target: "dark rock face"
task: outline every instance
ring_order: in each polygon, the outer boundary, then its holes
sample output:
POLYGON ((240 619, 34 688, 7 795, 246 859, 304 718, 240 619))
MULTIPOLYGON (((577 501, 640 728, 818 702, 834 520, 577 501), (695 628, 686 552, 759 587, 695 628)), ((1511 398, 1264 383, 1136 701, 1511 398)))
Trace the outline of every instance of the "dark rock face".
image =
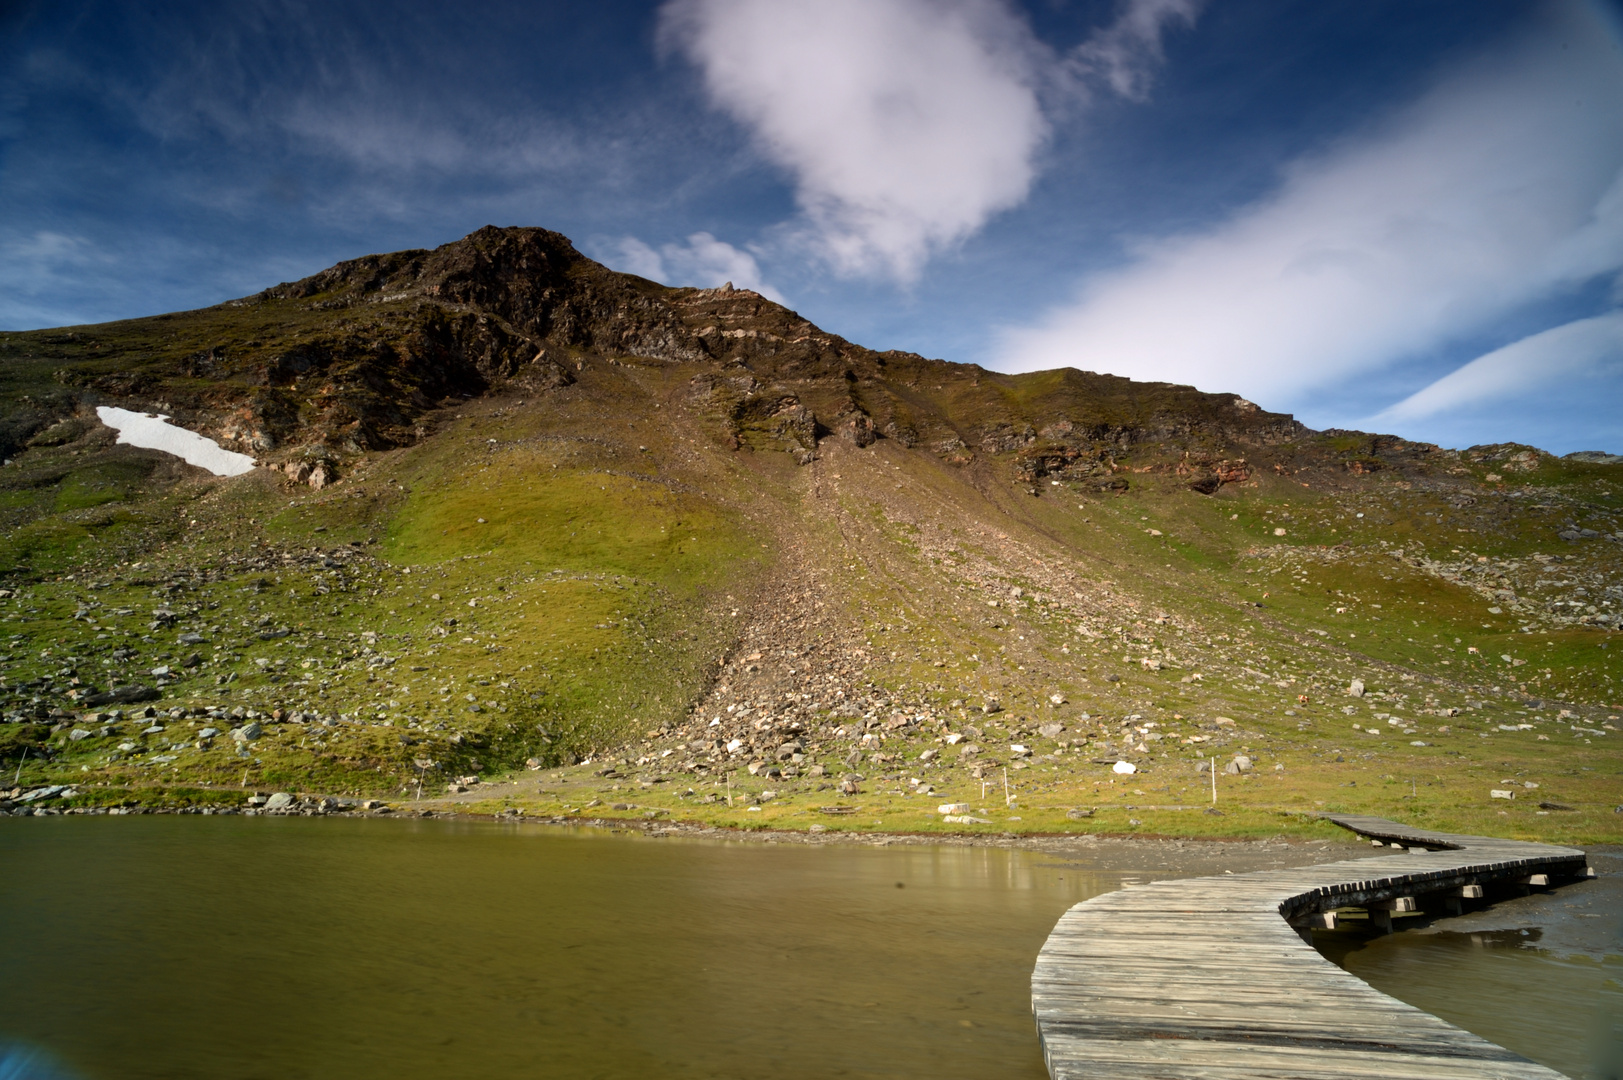
MULTIPOLYGON (((834 436, 863 448, 885 438, 909 447, 924 443, 954 465, 968 466, 976 455, 1020 454, 1019 474, 1030 484, 1046 476, 1095 479, 1114 489, 1112 454, 1153 439, 1212 449, 1195 456, 1209 466, 1226 446, 1288 443, 1306 431, 1295 421, 1235 397, 1066 369, 1014 377, 898 351, 877 352, 849 343, 750 290, 674 288, 610 270, 582 256, 564 236, 544 229, 486 227, 440 248, 364 256, 240 301, 184 316, 194 322, 192 340, 179 346, 168 315, 125 325, 152 328, 118 354, 98 347, 97 362, 58 370, 57 382, 73 389, 74 407, 103 403, 159 408, 228 446, 313 477, 319 461, 327 479, 341 474, 344 456, 405 445, 427 436, 426 413, 461 400, 497 392, 543 394, 569 387, 587 365, 632 360, 695 365, 692 395, 706 404, 734 449, 778 450, 810 462, 821 438, 834 436)), ((1204 466, 1190 474, 1195 490, 1233 481, 1204 466)), ((53 419, 48 412, 32 418, 14 437, 31 437, 53 419)))

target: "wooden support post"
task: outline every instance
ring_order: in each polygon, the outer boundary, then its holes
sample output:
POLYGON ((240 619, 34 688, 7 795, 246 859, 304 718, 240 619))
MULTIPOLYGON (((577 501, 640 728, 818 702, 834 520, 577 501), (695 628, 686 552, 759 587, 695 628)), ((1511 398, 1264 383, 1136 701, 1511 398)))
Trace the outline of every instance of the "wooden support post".
POLYGON ((1372 902, 1367 906, 1371 927, 1382 933, 1389 933, 1392 929, 1391 917, 1393 912, 1412 912, 1417 910, 1418 906, 1414 897, 1406 896, 1372 902))
POLYGON ((1534 888, 1539 888, 1548 887, 1549 883, 1549 876, 1541 873, 1528 875, 1523 877, 1518 880, 1518 884, 1534 888))
POLYGON ((1461 898, 1472 899, 1481 899, 1484 895, 1484 888, 1479 884, 1470 884, 1461 886, 1451 894, 1461 898))
POLYGON ((1419 910, 1415 897, 1409 896, 1403 896, 1374 902, 1369 905, 1370 910, 1382 910, 1390 912, 1413 912, 1419 910))
POLYGON ((1323 929, 1334 930, 1337 925, 1337 914, 1333 911, 1327 912, 1317 912, 1297 917, 1292 920, 1291 924, 1305 942, 1312 945, 1312 930, 1317 929, 1323 929))

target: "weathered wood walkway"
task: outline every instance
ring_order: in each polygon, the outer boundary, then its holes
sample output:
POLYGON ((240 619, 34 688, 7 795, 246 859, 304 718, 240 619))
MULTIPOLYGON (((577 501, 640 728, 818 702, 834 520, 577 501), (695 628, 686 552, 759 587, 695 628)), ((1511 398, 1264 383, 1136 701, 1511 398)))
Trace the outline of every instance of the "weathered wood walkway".
POLYGON ((1455 905, 1465 898, 1587 874, 1584 852, 1556 846, 1427 832, 1377 818, 1335 815, 1329 819, 1362 835, 1401 847, 1404 853, 1295 869, 1163 882, 1124 889, 1077 904, 1061 918, 1039 954, 1032 980, 1033 1011, 1052 1080, 1119 1078, 1138 1080, 1240 1080, 1244 1078, 1413 1078, 1431 1080, 1562 1080, 1557 1073, 1380 992, 1331 963, 1303 941, 1311 926, 1335 919, 1337 909, 1364 908, 1377 924, 1388 924, 1392 913, 1455 905))

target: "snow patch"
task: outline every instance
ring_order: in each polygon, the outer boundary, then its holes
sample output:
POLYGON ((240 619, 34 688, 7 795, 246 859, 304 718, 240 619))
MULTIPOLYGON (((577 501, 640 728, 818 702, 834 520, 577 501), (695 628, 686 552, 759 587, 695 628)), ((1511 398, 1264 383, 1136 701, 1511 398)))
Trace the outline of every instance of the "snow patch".
POLYGON ((180 457, 188 463, 221 476, 233 476, 245 473, 256 467, 253 457, 224 449, 215 441, 200 434, 170 424, 166 415, 142 413, 114 407, 100 406, 96 411, 101 422, 119 433, 117 442, 143 448, 154 449, 180 457))

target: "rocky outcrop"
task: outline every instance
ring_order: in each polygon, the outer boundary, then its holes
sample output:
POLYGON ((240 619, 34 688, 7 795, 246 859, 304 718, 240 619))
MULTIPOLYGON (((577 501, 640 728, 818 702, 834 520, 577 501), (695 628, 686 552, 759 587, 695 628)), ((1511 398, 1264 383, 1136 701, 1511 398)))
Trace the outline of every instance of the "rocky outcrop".
MULTIPOLYGON (((833 436, 865 448, 884 438, 908 447, 924 444, 958 466, 978 454, 1017 457, 1016 471, 1027 483, 1048 476, 1089 479, 1108 474, 1110 455, 1149 443, 1196 448, 1213 460, 1231 445, 1278 446, 1299 439, 1307 430, 1289 416, 1268 412, 1238 397, 1072 370, 1009 376, 900 351, 874 352, 823 331, 795 312, 749 290, 675 288, 612 271, 582 255, 559 233, 537 228, 485 228, 438 248, 365 256, 218 308, 223 326, 249 307, 257 336, 236 331, 180 344, 168 327, 152 329, 165 346, 123 358, 97 352, 98 359, 128 361, 61 369, 58 380, 100 401, 160 409, 231 448, 274 460, 304 460, 310 447, 325 450, 329 459, 411 444, 430 431, 424 414, 464 399, 503 391, 539 395, 570 387, 587 364, 632 359, 695 366, 693 393, 716 418, 719 438, 738 449, 783 451, 810 462, 821 438, 833 436)), ((1398 447, 1383 446, 1352 461, 1389 460, 1398 447)), ((1190 485, 1205 491, 1212 478, 1200 475, 1190 485)))

